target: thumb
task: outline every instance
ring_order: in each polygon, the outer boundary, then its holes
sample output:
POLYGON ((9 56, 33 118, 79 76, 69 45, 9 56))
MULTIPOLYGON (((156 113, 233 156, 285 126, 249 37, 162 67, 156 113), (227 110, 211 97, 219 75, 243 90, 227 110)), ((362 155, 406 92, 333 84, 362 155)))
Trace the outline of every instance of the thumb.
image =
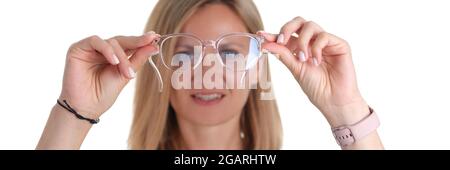
POLYGON ((293 55, 293 53, 286 47, 273 42, 266 42, 262 44, 262 49, 264 49, 273 54, 277 56, 277 57, 294 75, 298 75, 300 72, 302 65, 303 67, 304 62, 300 62, 299 58, 293 55))

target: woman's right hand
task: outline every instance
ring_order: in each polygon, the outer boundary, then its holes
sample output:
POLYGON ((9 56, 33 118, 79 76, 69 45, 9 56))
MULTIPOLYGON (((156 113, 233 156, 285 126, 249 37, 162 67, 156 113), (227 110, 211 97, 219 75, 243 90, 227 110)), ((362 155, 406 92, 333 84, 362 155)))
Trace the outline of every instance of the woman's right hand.
POLYGON ((65 100, 80 114, 89 118, 94 119, 98 118, 112 106, 122 89, 131 79, 135 77, 136 73, 148 59, 148 57, 158 52, 158 47, 153 43, 160 35, 150 32, 140 36, 118 36, 105 40, 102 39, 97 36, 92 36, 75 43, 68 50, 61 94, 59 98, 60 101, 65 100))

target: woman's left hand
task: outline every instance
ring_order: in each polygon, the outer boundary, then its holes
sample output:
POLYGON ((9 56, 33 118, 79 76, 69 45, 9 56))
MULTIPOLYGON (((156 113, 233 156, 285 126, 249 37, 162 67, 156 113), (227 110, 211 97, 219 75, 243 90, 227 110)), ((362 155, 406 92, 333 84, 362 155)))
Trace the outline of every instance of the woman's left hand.
POLYGON ((362 97, 357 86, 356 77, 354 69, 350 47, 346 41, 336 36, 326 32, 317 24, 311 21, 307 21, 300 17, 296 17, 284 25, 281 29, 280 34, 272 34, 260 31, 256 34, 262 35, 266 40, 262 47, 269 52, 279 55, 279 59, 285 64, 292 73, 311 102, 321 111, 328 121, 330 125, 334 127, 346 124, 352 124, 362 119, 369 114, 368 106, 362 97))

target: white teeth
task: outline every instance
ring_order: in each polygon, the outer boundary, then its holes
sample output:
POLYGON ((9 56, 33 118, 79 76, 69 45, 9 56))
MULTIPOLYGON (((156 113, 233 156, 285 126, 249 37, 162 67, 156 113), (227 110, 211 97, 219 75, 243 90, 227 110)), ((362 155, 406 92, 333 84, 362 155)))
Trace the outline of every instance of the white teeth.
POLYGON ((194 95, 196 99, 197 98, 205 101, 208 101, 218 99, 222 97, 222 95, 220 94, 214 93, 212 94, 196 94, 194 95))

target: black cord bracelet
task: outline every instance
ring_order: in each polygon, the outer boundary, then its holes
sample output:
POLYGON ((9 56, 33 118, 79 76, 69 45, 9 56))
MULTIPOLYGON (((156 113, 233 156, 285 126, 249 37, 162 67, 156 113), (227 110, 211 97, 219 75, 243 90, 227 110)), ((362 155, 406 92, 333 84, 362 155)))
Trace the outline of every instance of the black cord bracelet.
POLYGON ((78 119, 85 120, 91 123, 91 124, 95 124, 99 122, 101 120, 97 119, 92 119, 84 117, 81 115, 70 106, 66 101, 67 100, 63 100, 64 104, 62 103, 58 100, 57 99, 57 103, 62 107, 68 111, 74 114, 78 119))

